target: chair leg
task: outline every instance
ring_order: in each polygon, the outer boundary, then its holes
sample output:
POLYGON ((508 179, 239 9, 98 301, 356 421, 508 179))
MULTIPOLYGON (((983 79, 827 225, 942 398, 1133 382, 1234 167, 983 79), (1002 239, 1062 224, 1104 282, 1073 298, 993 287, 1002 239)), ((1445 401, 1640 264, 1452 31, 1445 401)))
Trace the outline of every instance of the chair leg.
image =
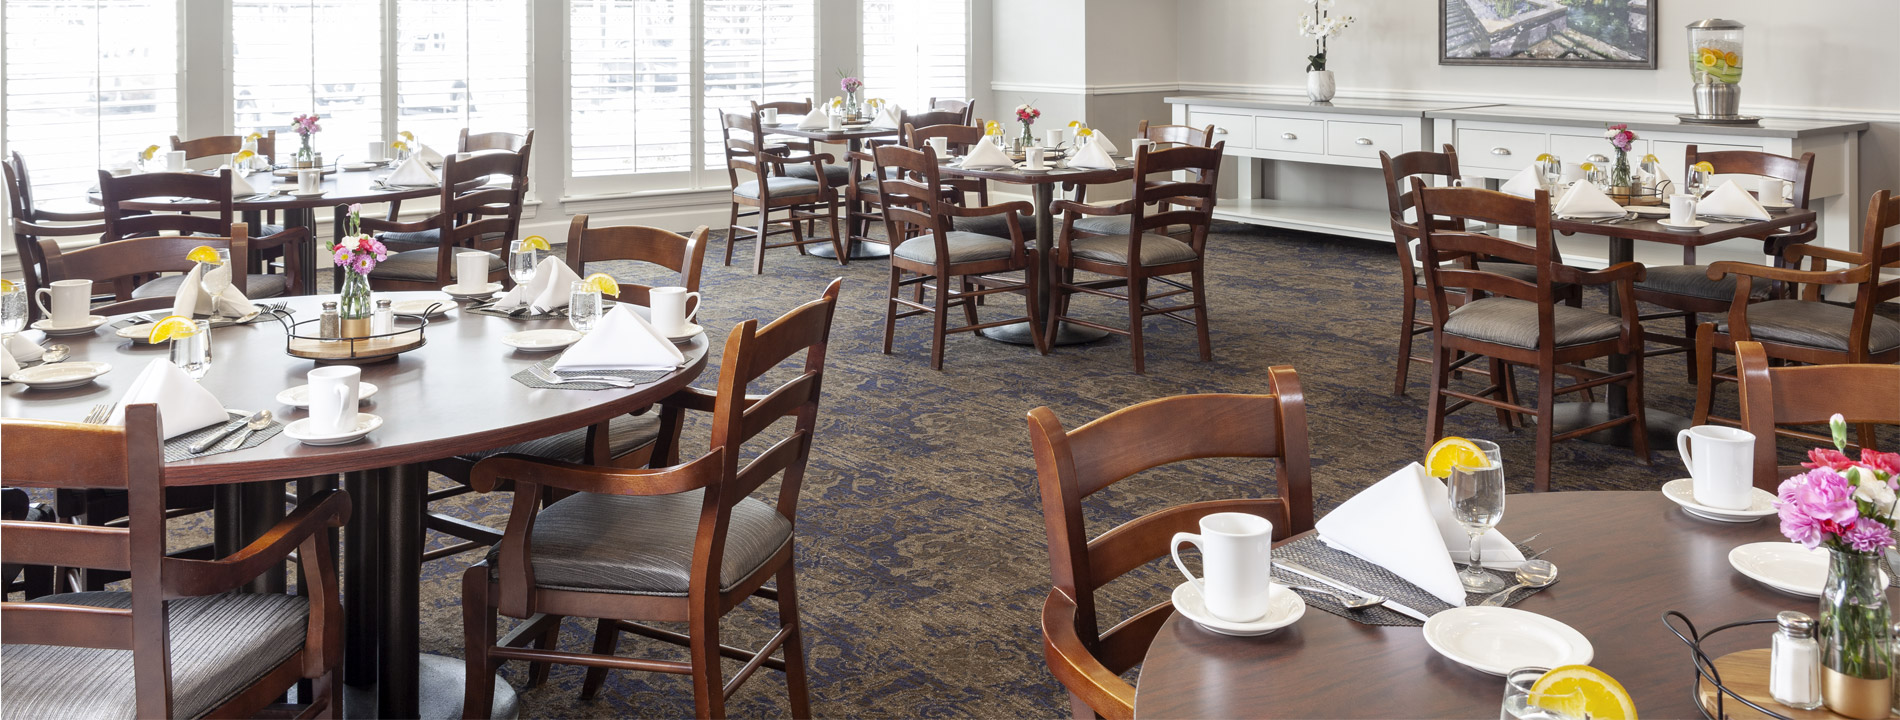
POLYGON ((695 612, 690 623, 690 640, 689 651, 696 710, 698 718, 722 718, 726 716, 724 705, 723 678, 720 655, 719 620, 714 616, 700 614, 695 612))
POLYGON ((950 292, 950 278, 937 275, 937 287, 934 300, 933 325, 933 341, 931 357, 932 369, 941 371, 944 352, 948 332, 947 327, 948 299, 950 292))
POLYGON ((1634 419, 1631 431, 1632 447, 1640 462, 1646 466, 1653 464, 1643 401, 1643 346, 1639 342, 1634 352, 1630 353, 1628 366, 1632 376, 1625 384, 1626 401, 1634 419))
MULTIPOLYGON (((1497 397, 1506 402, 1512 402, 1512 392, 1504 381, 1506 377, 1506 364, 1499 358, 1489 358, 1489 364, 1490 378, 1497 390, 1495 392, 1497 397)), ((1499 422, 1507 431, 1514 429, 1514 412, 1498 407, 1496 414, 1499 422)))
POLYGON ((726 245, 724 257, 724 265, 731 266, 734 246, 739 229, 737 224, 739 211, 738 203, 732 203, 729 215, 729 222, 726 237, 726 245))
POLYGON ((1196 305, 1196 329, 1201 361, 1209 363, 1212 359, 1210 330, 1208 325, 1207 308, 1207 303, 1204 290, 1204 270, 1198 267, 1191 274, 1191 280, 1193 287, 1193 300, 1196 305))
POLYGON ((1446 406, 1444 393, 1448 379, 1451 354, 1434 336, 1432 372, 1427 413, 1427 445, 1435 443, 1443 436, 1444 419, 1446 406))
POLYGON ((973 285, 968 277, 959 277, 959 285, 964 296, 959 299, 964 311, 966 325, 978 325, 978 318, 975 299, 968 295, 973 289, 973 285))
POLYGON ((1145 374, 1145 357, 1143 337, 1144 321, 1142 308, 1146 295, 1147 283, 1145 278, 1131 277, 1127 287, 1130 318, 1130 345, 1135 371, 1138 375, 1145 374))
MULTIPOLYGON (((534 648, 550 651, 558 649, 560 629, 562 618, 556 617, 554 621, 545 632, 534 641, 534 648)), ((547 680, 551 664, 546 662, 531 662, 529 675, 526 688, 534 688, 539 686, 547 680)))
POLYGON ((488 653, 495 643, 496 611, 489 598, 490 582, 486 564, 477 564, 463 573, 462 605, 465 640, 465 683, 464 718, 485 720, 491 716, 495 677, 495 666, 488 653))
MULTIPOLYGON (((1065 269, 1058 269, 1053 275, 1053 285, 1050 289, 1048 309, 1051 317, 1047 323, 1039 328, 1044 338, 1045 347, 1053 348, 1058 330, 1066 314, 1067 294, 1065 275, 1069 272, 1065 269)), ((1037 272, 1034 266, 1025 271, 1026 277, 1037 272)), ((1035 302, 1033 291, 1026 301, 1031 303, 1035 302)))
POLYGON ((1394 395, 1406 395, 1414 332, 1414 320, 1416 316, 1416 297, 1414 287, 1408 286, 1404 293, 1394 391, 1394 395))
MULTIPOLYGON (((759 214, 758 228, 755 240, 755 251, 754 272, 756 276, 763 273, 763 262, 768 231, 770 226, 769 215, 769 210, 762 207, 759 214)), ((796 227, 794 223, 794 231, 796 227)))
POLYGON ((849 261, 847 249, 848 241, 839 234, 840 227, 838 217, 839 208, 835 198, 828 202, 828 213, 827 218, 832 244, 836 253, 836 260, 840 266, 847 266, 849 261))
POLYGON ((802 642, 802 631, 797 605, 794 575, 795 563, 787 562, 777 575, 778 608, 781 626, 787 633, 782 646, 789 697, 793 718, 812 718, 802 642))
POLYGON ((902 289, 900 284, 902 272, 897 266, 891 266, 889 274, 889 295, 887 301, 887 309, 884 326, 884 334, 883 353, 887 355, 892 353, 894 329, 899 306, 898 299, 902 289))
POLYGON ((336 669, 314 680, 314 687, 315 695, 324 699, 326 708, 316 716, 324 720, 335 720, 343 717, 343 700, 341 679, 336 669))
POLYGON ((1557 378, 1554 367, 1540 365, 1538 372, 1537 443, 1535 470, 1534 491, 1543 492, 1550 490, 1550 475, 1551 457, 1554 434, 1555 391, 1557 378))
POLYGON ((1038 264, 1033 255, 1024 274, 1027 291, 1024 298, 1028 320, 1031 330, 1031 337, 1039 354, 1047 355, 1050 349, 1052 337, 1044 331, 1043 319, 1045 308, 1038 308, 1039 287, 1044 280, 1037 271, 1038 264))
POLYGON ((1695 426, 1707 424, 1712 407, 1715 380, 1714 375, 1715 354, 1713 348, 1714 323, 1708 323, 1699 327, 1695 335, 1695 361, 1693 366, 1695 375, 1697 391, 1692 421, 1695 426))
MULTIPOLYGON (((592 652, 596 655, 609 656, 615 654, 620 634, 616 623, 609 619, 599 619, 592 652)), ((609 668, 602 667, 589 667, 586 672, 580 695, 582 701, 592 700, 604 683, 609 668)))
POLYGON ((1684 318, 1685 326, 1684 339, 1692 341, 1689 347, 1684 350, 1688 355, 1685 362, 1685 370, 1688 382, 1696 382, 1697 363, 1695 359, 1699 356, 1692 340, 1696 337, 1699 324, 1695 313, 1687 313, 1684 318))

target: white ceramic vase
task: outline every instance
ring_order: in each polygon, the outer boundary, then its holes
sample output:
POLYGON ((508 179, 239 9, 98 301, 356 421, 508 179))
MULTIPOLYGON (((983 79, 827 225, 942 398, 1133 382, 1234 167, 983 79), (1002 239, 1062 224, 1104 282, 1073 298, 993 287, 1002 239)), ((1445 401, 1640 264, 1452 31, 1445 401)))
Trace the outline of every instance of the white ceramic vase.
POLYGON ((1336 86, 1333 72, 1329 70, 1307 71, 1306 85, 1308 98, 1314 102, 1330 102, 1336 94, 1336 86))

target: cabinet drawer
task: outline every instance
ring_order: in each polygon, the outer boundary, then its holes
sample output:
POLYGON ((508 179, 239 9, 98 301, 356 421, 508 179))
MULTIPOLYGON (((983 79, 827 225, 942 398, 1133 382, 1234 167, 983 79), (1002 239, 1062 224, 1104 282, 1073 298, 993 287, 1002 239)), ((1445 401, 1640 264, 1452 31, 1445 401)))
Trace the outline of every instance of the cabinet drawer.
POLYGON ((1395 155, 1403 152, 1402 143, 1403 132, 1400 125, 1392 124, 1338 121, 1327 121, 1327 154, 1341 157, 1374 158, 1382 151, 1395 155))
POLYGON ((1229 148, 1250 149, 1254 147, 1253 131, 1254 117, 1249 115, 1204 112, 1196 110, 1190 112, 1189 125, 1199 127, 1209 125, 1215 126, 1214 143, 1225 142, 1229 148))
POLYGON ((1320 120, 1267 117, 1257 117, 1255 143, 1258 149, 1288 152, 1318 154, 1325 154, 1325 122, 1320 120))
MULTIPOLYGON (((1550 152, 1560 157, 1568 169, 1586 163, 1592 155, 1601 155, 1614 161, 1615 152, 1609 141, 1600 134, 1590 135, 1551 134, 1550 139, 1550 152)), ((1632 146, 1629 159, 1633 167, 1638 164, 1643 156, 1650 153, 1648 141, 1638 139, 1632 146)))
POLYGON ((1466 166, 1513 170, 1521 169, 1533 163, 1537 156, 1546 152, 1546 135, 1538 133, 1461 129, 1455 134, 1460 166, 1466 166))

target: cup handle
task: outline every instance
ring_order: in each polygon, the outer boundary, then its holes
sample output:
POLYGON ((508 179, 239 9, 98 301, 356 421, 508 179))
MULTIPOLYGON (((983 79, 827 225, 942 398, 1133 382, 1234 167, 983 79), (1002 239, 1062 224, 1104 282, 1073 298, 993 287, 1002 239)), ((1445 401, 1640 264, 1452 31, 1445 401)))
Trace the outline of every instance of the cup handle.
POLYGON ((47 301, 53 291, 49 288, 38 288, 35 293, 35 301, 41 310, 44 316, 50 318, 53 314, 51 309, 47 301))
POLYGON ((1694 471, 1694 466, 1691 454, 1689 438, 1690 440, 1691 433, 1689 429, 1679 430, 1678 439, 1678 447, 1679 453, 1692 478, 1694 471))
POLYGON ((701 302, 701 295, 697 292, 690 292, 681 300, 683 301, 682 308, 686 307, 686 301, 690 300, 692 309, 684 314, 686 322, 695 322, 698 309, 701 302))
POLYGON ((1170 552, 1174 564, 1187 580, 1191 584, 1205 597, 1205 590, 1200 580, 1192 575, 1188 570, 1179 555, 1179 547, 1185 542, 1193 545, 1198 549, 1202 549, 1199 544, 1202 538, 1198 535, 1190 533, 1181 532, 1174 535, 1170 545, 1170 552))
POLYGON ((340 427, 347 425, 350 430, 354 428, 356 415, 358 409, 347 404, 350 393, 349 388, 342 382, 333 387, 337 399, 337 403, 340 410, 338 416, 333 420, 334 426, 340 427))

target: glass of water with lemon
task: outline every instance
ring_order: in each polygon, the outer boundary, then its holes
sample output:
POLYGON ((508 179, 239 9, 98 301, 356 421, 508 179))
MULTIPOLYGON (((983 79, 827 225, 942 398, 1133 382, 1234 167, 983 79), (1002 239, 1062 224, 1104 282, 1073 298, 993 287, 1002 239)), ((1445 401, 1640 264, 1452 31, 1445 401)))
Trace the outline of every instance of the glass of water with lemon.
POLYGON ((0 337, 10 336, 23 330, 26 325, 28 314, 27 296, 25 291, 24 284, 6 279, 0 279, 0 337))
POLYGON ((1632 699, 1620 683, 1599 669, 1585 665, 1569 665, 1550 669, 1539 667, 1526 667, 1515 669, 1506 674, 1506 683, 1500 720, 1635 720, 1638 716, 1632 699))
POLYGON ((603 313, 603 295, 617 296, 619 291, 618 281, 610 275, 597 272, 580 281, 576 281, 571 284, 568 314, 570 325, 579 332, 586 333, 595 327, 603 313))
POLYGON ((550 252, 551 248, 544 237, 536 235, 520 240, 510 242, 508 265, 510 277, 518 284, 524 284, 532 280, 543 253, 550 252))
POLYGON ((152 343, 169 342, 170 362, 184 371, 195 380, 202 379, 208 371, 212 362, 210 322, 206 320, 197 320, 173 314, 152 325, 148 339, 152 343))

